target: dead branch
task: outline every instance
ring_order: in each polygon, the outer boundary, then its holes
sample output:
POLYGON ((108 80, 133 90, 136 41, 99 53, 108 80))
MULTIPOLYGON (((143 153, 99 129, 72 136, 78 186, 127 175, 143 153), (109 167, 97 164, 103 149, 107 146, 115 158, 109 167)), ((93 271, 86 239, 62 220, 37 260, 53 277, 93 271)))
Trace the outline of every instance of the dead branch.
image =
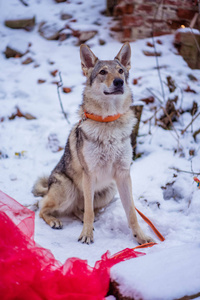
POLYGON ((187 295, 181 298, 177 299, 174 300, 185 300, 198 299, 200 296, 200 292, 197 293, 192 295, 187 296, 187 295))
POLYGON ((191 32, 196 45, 199 53, 200 53, 200 49, 199 44, 193 31, 193 28, 198 18, 200 11, 199 13, 195 13, 195 14, 191 22, 189 27, 191 32))
POLYGON ((61 108, 63 114, 68 124, 70 124, 69 119, 68 121, 67 113, 65 112, 63 107, 61 98, 60 93, 60 87, 64 86, 63 85, 61 74, 61 72, 59 72, 60 81, 58 82, 57 86, 57 90, 59 101, 61 108))
POLYGON ((174 171, 181 172, 195 175, 200 175, 200 172, 194 172, 182 170, 179 169, 174 167, 169 167, 169 169, 176 170, 174 171))
MULTIPOLYGON (((155 54, 156 63, 157 67, 158 75, 160 82, 162 94, 162 96, 165 103, 165 95, 164 88, 161 76, 160 68, 159 64, 158 55, 157 57, 155 54)), ((154 22, 152 22, 152 40, 154 49, 154 53, 156 54, 157 53, 155 40, 154 39, 154 22)), ((155 11, 154 16, 154 21, 156 20, 159 8, 160 4, 161 6, 163 2, 163 0, 161 0, 155 11)))
POLYGON ((23 0, 19 0, 24 6, 28 6, 28 4, 23 0))
POLYGON ((131 141, 133 152, 133 160, 136 156, 136 151, 137 139, 139 127, 140 122, 143 109, 143 105, 136 105, 134 106, 135 105, 131 106, 131 108, 133 111, 137 119, 137 122, 132 132, 131 137, 131 141))
POLYGON ((153 91, 149 88, 146 89, 158 100, 162 105, 163 103, 163 102, 153 91))
POLYGON ((165 108, 166 107, 162 107, 162 108, 168 119, 170 123, 173 128, 173 129, 175 132, 177 136, 177 137, 179 141, 179 136, 177 130, 175 128, 170 116, 165 108))
POLYGON ((184 134, 189 127, 195 120, 200 114, 200 112, 193 118, 192 118, 191 122, 187 125, 185 129, 181 131, 181 134, 184 134))
POLYGON ((159 107, 159 108, 155 110, 155 111, 151 117, 144 121, 142 122, 145 124, 152 120, 156 115, 162 108, 163 107, 159 107))

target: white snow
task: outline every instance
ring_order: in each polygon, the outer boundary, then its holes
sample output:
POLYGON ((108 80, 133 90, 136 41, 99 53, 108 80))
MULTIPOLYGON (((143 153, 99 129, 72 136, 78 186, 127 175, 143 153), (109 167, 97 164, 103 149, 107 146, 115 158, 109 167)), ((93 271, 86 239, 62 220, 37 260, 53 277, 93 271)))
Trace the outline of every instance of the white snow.
MULTIPOLYGON (((0 189, 24 205, 33 205, 36 201, 31 192, 32 187, 38 176, 50 173, 64 152, 52 152, 47 139, 54 133, 57 137, 59 146, 64 147, 71 128, 78 119, 76 112, 81 101, 85 80, 81 70, 77 38, 72 36, 64 41, 47 41, 38 34, 39 22, 46 21, 52 24, 57 23, 63 27, 67 24, 75 30, 98 30, 98 34, 87 42, 96 56, 102 59, 113 59, 122 45, 112 38, 108 29, 111 19, 99 13, 106 8, 103 0, 74 1, 57 4, 52 0, 25 1, 30 5, 25 7, 19 0, 1 1, 0 8, 0 69, 0 153, 0 189), (4 27, 4 20, 26 15, 27 10, 27 16, 33 13, 36 17, 36 25, 33 31, 15 30, 4 27), (11 40, 15 43, 22 39, 21 45, 32 43, 28 52, 24 57, 5 59, 4 50, 11 40), (59 103, 56 85, 51 82, 59 80, 59 75, 52 77, 51 72, 59 69, 62 76, 63 86, 72 88, 72 93, 65 94, 61 91, 61 96, 64 108, 68 114, 70 125, 64 119, 59 103), (36 117, 35 121, 22 118, 8 119, 15 112, 17 106, 24 114, 29 113, 36 117), (76 22, 59 20, 62 11, 73 15, 76 22), (26 66, 21 63, 30 56, 34 61, 26 66), (104 46, 99 45, 99 39, 103 39, 107 42, 104 46), (14 153, 26 151, 20 158, 14 153), (43 84, 38 84, 38 79, 46 80, 43 84)), ((132 67, 129 80, 135 101, 151 96, 149 89, 157 96, 153 104, 144 105, 139 133, 137 151, 143 155, 134 162, 131 169, 133 192, 136 207, 149 217, 166 239, 164 243, 159 242, 149 227, 138 217, 140 223, 145 232, 155 238, 159 245, 145 251, 147 255, 121 264, 113 268, 112 276, 120 281, 120 289, 130 295, 137 291, 146 299, 161 299, 156 292, 157 282, 152 279, 159 277, 160 290, 165 291, 165 299, 174 299, 182 295, 200 291, 196 281, 199 277, 199 263, 200 211, 200 191, 194 181, 192 173, 177 172, 173 168, 189 171, 200 172, 200 133, 196 143, 192 137, 191 126, 182 136, 181 132, 193 118, 189 112, 184 112, 174 124, 176 130, 165 130, 155 125, 153 117, 151 124, 142 122, 151 117, 155 111, 152 107, 161 105, 160 99, 164 105, 168 98, 179 97, 176 108, 191 109, 194 100, 200 105, 199 97, 200 89, 200 70, 191 70, 173 46, 173 35, 156 38, 156 50, 162 54, 158 59, 165 96, 165 103, 162 94, 155 57, 145 56, 142 50, 155 51, 146 42, 152 43, 152 39, 140 40, 131 44, 132 52, 132 67), (172 76, 178 88, 171 95, 166 84, 166 76, 172 76), (169 182, 171 186, 172 198, 165 200, 163 194, 169 182), (142 278, 137 274, 147 271, 151 266, 151 278, 142 278), (192 81, 188 78, 189 73, 196 77, 198 81, 192 81), (185 92, 188 86, 197 93, 185 92), (179 285, 179 280, 187 280, 187 284, 179 285), (140 77, 136 86, 132 84, 133 80, 140 77), (173 273, 172 280, 168 282, 168 276, 173 273), (194 150, 194 157, 189 154, 189 150, 194 150), (166 282, 170 283, 171 289, 167 289, 166 282), (130 282, 125 276, 130 273, 130 282), (156 274, 162 270, 162 274, 156 274), (162 43, 158 44, 159 39, 162 43)), ((137 245, 131 233, 118 195, 116 201, 104 210, 94 225, 94 244, 89 246, 76 242, 82 229, 82 223, 74 218, 63 218, 64 230, 53 230, 44 223, 37 210, 35 220, 35 241, 44 247, 50 249, 56 258, 62 262, 71 256, 86 259, 91 266, 108 250, 113 254, 125 248, 131 248, 137 245)), ((193 123, 193 131, 200 129, 200 116, 193 123)), ((157 118, 164 113, 160 109, 157 118)))
POLYGON ((192 34, 199 35, 200 35, 200 31, 197 29, 195 29, 187 27, 183 27, 177 30, 179 32, 183 32, 187 33, 192 31, 194 33, 192 34))

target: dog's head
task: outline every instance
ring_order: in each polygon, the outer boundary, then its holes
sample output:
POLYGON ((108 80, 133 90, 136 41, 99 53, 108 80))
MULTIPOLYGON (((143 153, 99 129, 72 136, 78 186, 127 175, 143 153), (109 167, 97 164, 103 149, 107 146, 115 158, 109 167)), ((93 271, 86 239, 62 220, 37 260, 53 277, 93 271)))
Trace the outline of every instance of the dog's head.
POLYGON ((87 45, 83 44, 80 48, 80 53, 82 69, 84 74, 87 78, 87 85, 86 89, 88 94, 92 95, 92 98, 99 102, 104 103, 105 105, 114 101, 116 104, 120 102, 120 107, 126 98, 130 96, 131 92, 127 82, 130 68, 131 49, 129 43, 125 43, 119 52, 113 60, 99 60, 90 49, 87 45))

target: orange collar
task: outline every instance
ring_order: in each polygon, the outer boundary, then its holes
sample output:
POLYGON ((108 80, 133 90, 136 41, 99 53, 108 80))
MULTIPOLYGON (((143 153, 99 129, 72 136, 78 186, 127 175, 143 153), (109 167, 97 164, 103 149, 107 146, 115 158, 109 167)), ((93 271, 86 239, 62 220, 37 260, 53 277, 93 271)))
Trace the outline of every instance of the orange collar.
POLYGON ((112 116, 108 116, 104 118, 101 116, 93 114, 87 113, 89 112, 84 111, 84 114, 86 118, 99 122, 111 122, 116 120, 120 118, 119 117, 122 115, 120 113, 112 116))

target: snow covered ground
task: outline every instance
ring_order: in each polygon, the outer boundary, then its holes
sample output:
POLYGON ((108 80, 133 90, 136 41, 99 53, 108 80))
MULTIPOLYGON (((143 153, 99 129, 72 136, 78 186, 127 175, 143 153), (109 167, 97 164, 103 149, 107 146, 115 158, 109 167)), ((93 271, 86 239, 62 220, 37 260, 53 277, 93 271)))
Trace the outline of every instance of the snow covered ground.
MULTIPOLYGON (((71 35, 72 30, 68 28, 69 38, 63 41, 48 41, 38 34, 39 24, 44 21, 62 28, 67 24, 74 30, 98 30, 97 35, 86 43, 100 59, 113 59, 122 45, 109 35, 109 24, 112 20, 99 13, 105 9, 105 2, 100 0, 74 1, 57 4, 52 0, 25 1, 29 6, 24 6, 20 0, 1 1, 0 8, 0 66, 1 70, 0 77, 0 189, 24 205, 33 205, 36 201, 31 192, 32 187, 38 176, 50 173, 62 155, 57 149, 64 146, 71 127, 78 119, 76 112, 81 101, 85 80, 81 70, 79 54, 78 38, 71 35), (21 18, 36 15, 36 26, 29 32, 22 29, 11 29, 4 26, 4 20, 21 18), (56 84, 51 82, 59 81, 58 71, 55 77, 50 73, 59 70, 62 76, 63 86, 71 89, 71 93, 63 93, 61 87, 61 96, 64 108, 68 115, 70 125, 64 118, 59 103, 56 84), (6 58, 4 52, 8 45, 17 48, 23 52, 29 49, 28 53, 19 58, 6 58), (17 112, 16 107, 24 114, 28 113, 35 117, 32 121, 18 116, 12 120, 8 118, 17 112), (61 12, 73 15, 72 19, 60 20, 61 12), (22 64, 29 56, 34 61, 29 64, 22 64), (99 40, 106 40, 105 45, 100 45, 99 40), (46 81, 39 84, 38 79, 46 81)), ((142 40, 132 43, 132 68, 130 72, 130 83, 135 102, 155 94, 154 103, 144 105, 138 140, 137 153, 141 153, 141 157, 134 161, 131 170, 134 197, 136 207, 149 217, 166 239, 163 243, 145 251, 148 255, 133 260, 122 267, 114 267, 112 277, 120 279, 119 274, 127 273, 126 270, 134 268, 145 268, 145 265, 152 266, 152 274, 159 277, 160 268, 153 268, 154 261, 161 258, 161 266, 164 266, 161 253, 168 258, 169 267, 171 256, 179 266, 174 272, 174 279, 199 263, 200 247, 200 191, 193 180, 193 172, 200 173, 200 134, 193 138, 190 126, 184 134, 180 134, 192 119, 191 111, 194 101, 200 105, 199 97, 200 89, 200 70, 191 70, 173 46, 173 35, 155 38, 156 50, 162 54, 158 57, 165 98, 163 98, 155 57, 144 55, 143 51, 153 52, 151 39, 142 40), (167 99, 174 99, 176 95, 178 99, 175 108, 181 113, 174 125, 175 129, 165 130, 154 123, 154 117, 151 122, 144 122, 155 114, 155 109, 166 105, 167 99), (171 76, 176 86, 175 92, 170 93, 167 83, 167 76, 171 76), (190 256, 190 264, 183 263, 179 256, 185 248, 187 249, 181 257, 185 259, 190 256), (178 172, 174 169, 186 170, 192 173, 178 172)), ((105 210, 94 224, 94 243, 90 246, 76 242, 83 226, 79 220, 69 217, 63 219, 64 228, 60 230, 53 230, 40 219, 37 210, 35 221, 35 241, 42 246, 51 250, 56 258, 62 262, 71 256, 87 259, 91 266, 108 250, 113 254, 125 248, 132 248, 136 245, 129 228, 119 197, 105 210)), ((184 296, 184 293, 194 294, 200 291, 200 284, 194 284, 194 277, 199 279, 199 269, 195 268, 184 284, 184 289, 178 288, 175 279, 170 285, 169 290, 165 290, 167 300, 184 296)), ((152 231, 139 217, 139 221, 144 231, 156 239, 152 231)), ((200 128, 200 116, 192 124, 193 133, 200 128)), ((146 299, 162 299, 153 297, 148 288, 142 296, 146 299)), ((163 287, 170 272, 163 270, 162 281, 163 287)), ((134 284, 129 284, 129 295, 133 295, 134 284)), ((157 113, 158 120, 163 112, 161 108, 157 113)), ((140 278, 134 275, 133 279, 136 283, 140 278)), ((149 283, 152 288, 154 281, 149 283)), ((146 288, 141 286, 142 291, 146 288)))

